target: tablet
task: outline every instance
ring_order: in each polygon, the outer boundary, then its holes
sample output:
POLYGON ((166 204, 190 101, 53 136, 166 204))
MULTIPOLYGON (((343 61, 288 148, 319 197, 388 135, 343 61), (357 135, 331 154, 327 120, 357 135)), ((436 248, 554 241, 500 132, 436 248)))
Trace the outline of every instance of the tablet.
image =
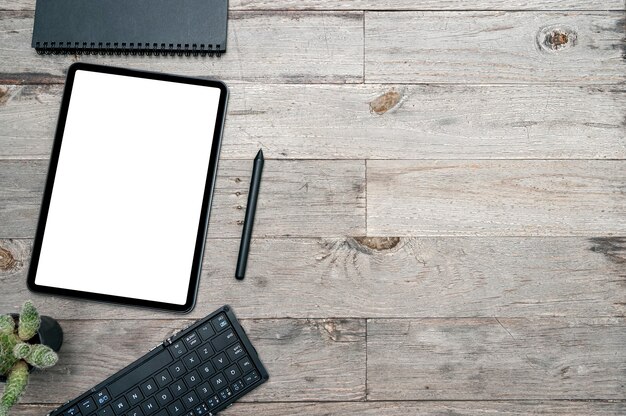
POLYGON ((180 311, 190 311, 194 305, 199 279, 222 134, 228 91, 222 82, 78 63, 69 68, 28 276, 28 286, 32 291, 180 311))

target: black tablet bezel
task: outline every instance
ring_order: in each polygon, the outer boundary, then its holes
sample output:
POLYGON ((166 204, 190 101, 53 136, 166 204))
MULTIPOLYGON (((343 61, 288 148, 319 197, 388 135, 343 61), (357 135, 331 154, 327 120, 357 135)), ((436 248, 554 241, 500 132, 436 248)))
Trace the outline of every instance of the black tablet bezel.
MULTIPOLYGON (((117 303, 128 305, 148 307, 179 312, 190 312, 194 307, 199 283, 204 249, 217 170, 228 95, 228 90, 225 84, 219 81, 194 78, 129 69, 82 63, 73 63, 68 71, 47 177, 31 258, 27 281, 27 286, 31 291, 50 294, 75 297, 92 300, 117 303), (189 284, 186 300, 184 305, 118 296, 40 285, 35 283, 38 265, 54 183, 75 75, 76 71, 87 71, 164 81, 211 87, 220 89, 220 95, 211 149, 211 153, 205 186, 189 284)), ((202 123, 201 119, 192 122, 202 123)))

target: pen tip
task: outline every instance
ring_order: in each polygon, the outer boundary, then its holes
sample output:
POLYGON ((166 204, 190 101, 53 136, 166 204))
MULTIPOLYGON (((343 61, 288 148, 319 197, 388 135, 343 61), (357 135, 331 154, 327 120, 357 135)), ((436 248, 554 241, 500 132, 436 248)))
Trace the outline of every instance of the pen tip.
POLYGON ((264 158, 263 157, 263 153, 262 149, 260 150, 259 150, 255 158, 256 159, 264 158))

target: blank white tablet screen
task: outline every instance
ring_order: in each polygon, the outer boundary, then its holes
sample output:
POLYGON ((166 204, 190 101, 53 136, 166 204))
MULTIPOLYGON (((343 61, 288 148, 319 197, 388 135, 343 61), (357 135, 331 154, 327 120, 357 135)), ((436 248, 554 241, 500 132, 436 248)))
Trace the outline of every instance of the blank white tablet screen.
POLYGON ((35 281, 38 285, 182 305, 186 302, 220 96, 218 88, 77 70, 74 81, 35 281))

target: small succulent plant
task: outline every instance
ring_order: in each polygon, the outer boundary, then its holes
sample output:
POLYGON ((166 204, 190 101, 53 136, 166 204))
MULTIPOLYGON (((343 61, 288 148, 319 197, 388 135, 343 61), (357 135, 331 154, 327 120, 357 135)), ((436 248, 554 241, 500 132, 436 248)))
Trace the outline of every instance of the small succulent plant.
POLYGON ((7 379, 3 395, 0 399, 0 416, 7 416, 10 408, 16 403, 28 384, 29 365, 38 368, 45 368, 53 366, 58 360, 58 356, 50 347, 40 344, 31 344, 27 342, 37 334, 41 321, 39 314, 31 301, 26 301, 22 307, 17 327, 13 317, 9 315, 0 315, 0 375, 6 376, 7 379))

